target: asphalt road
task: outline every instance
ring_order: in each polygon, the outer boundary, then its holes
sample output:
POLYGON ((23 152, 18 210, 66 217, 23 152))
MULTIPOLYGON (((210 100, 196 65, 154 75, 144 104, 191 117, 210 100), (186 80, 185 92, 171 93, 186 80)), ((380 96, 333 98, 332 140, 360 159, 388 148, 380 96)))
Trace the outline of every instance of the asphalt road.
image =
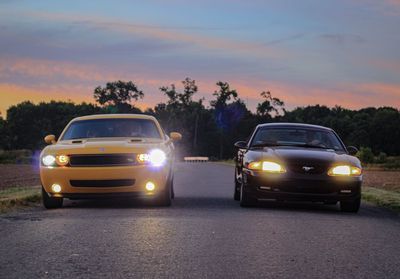
POLYGON ((400 217, 392 212, 363 204, 359 214, 340 213, 338 207, 313 204, 294 204, 284 205, 266 204, 260 208, 245 209, 232 199, 232 167, 210 163, 178 164, 175 179, 176 198, 171 208, 151 208, 132 202, 118 200, 108 201, 67 201, 63 209, 47 211, 39 207, 23 211, 0 215, 0 278, 232 278, 400 278, 400 217))

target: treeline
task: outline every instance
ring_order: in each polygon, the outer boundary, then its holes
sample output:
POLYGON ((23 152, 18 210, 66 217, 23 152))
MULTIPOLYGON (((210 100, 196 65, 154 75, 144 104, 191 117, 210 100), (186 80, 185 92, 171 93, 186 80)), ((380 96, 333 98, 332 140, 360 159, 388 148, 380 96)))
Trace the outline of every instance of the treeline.
POLYGON ((107 83, 105 87, 96 87, 93 93, 96 104, 75 104, 71 102, 52 102, 35 104, 27 101, 11 107, 7 111, 7 120, 0 119, 0 149, 8 150, 21 149, 39 150, 44 146, 43 137, 48 134, 60 135, 61 131, 72 118, 83 115, 107 113, 144 113, 154 115, 167 132, 178 131, 183 134, 183 139, 179 144, 180 155, 202 155, 217 159, 232 158, 234 153, 233 143, 238 140, 246 139, 257 124, 269 122, 295 122, 316 124, 331 127, 337 131, 347 145, 370 148, 375 155, 400 155, 400 113, 398 109, 388 107, 351 110, 340 107, 330 108, 318 105, 314 106, 300 107, 290 111, 285 110, 285 103, 278 98, 272 96, 270 92, 266 91, 260 93, 260 102, 255 113, 249 110, 237 91, 231 88, 227 82, 217 82, 213 100, 206 104, 204 99, 195 99, 198 88, 194 80, 187 78, 182 82, 181 90, 174 85, 166 86, 160 88, 166 97, 166 102, 158 104, 153 108, 142 111, 133 105, 143 97, 144 93, 132 82, 119 81, 107 83))

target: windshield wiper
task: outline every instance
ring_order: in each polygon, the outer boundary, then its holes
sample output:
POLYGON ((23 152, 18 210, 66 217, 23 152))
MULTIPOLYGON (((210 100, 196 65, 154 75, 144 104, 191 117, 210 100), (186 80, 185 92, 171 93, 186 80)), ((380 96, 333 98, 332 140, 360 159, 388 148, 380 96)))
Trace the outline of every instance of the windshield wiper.
POLYGON ((250 148, 255 147, 262 147, 277 146, 281 146, 282 144, 275 143, 271 142, 266 142, 264 143, 254 144, 250 146, 250 148))
POLYGON ((332 148, 326 147, 318 145, 306 144, 297 144, 293 145, 290 146, 302 147, 309 148, 325 149, 331 149, 335 150, 332 148))

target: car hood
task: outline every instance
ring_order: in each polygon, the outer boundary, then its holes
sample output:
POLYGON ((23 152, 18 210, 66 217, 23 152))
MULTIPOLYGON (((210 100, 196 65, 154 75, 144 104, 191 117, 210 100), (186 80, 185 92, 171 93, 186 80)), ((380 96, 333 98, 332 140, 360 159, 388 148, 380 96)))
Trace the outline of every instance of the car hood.
POLYGON ((344 153, 338 153, 334 151, 328 150, 305 148, 278 147, 277 147, 270 147, 262 149, 259 155, 262 160, 275 160, 287 164, 294 164, 327 165, 344 163, 345 164, 351 164, 357 166, 361 165, 360 164, 357 158, 344 153))
POLYGON ((63 154, 69 155, 74 154, 101 154, 124 153, 145 153, 152 149, 157 148, 163 149, 166 145, 166 141, 159 139, 87 139, 83 140, 76 140, 60 141, 53 145, 47 146, 43 151, 43 153, 56 155, 63 154))

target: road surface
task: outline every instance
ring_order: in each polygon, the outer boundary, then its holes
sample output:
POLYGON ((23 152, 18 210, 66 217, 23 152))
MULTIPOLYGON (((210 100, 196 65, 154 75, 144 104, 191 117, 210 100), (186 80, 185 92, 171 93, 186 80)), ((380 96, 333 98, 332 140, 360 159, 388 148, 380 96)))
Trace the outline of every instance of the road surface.
POLYGON ((117 200, 107 201, 67 201, 64 208, 55 210, 45 210, 39 207, 28 210, 0 215, 0 278, 7 278, 400 278, 400 218, 395 213, 364 204, 358 214, 341 213, 337 207, 313 204, 301 205, 296 204, 282 205, 266 204, 260 208, 243 209, 232 198, 233 167, 210 163, 178 163, 175 178, 176 198, 171 208, 150 208, 133 202, 117 200))

